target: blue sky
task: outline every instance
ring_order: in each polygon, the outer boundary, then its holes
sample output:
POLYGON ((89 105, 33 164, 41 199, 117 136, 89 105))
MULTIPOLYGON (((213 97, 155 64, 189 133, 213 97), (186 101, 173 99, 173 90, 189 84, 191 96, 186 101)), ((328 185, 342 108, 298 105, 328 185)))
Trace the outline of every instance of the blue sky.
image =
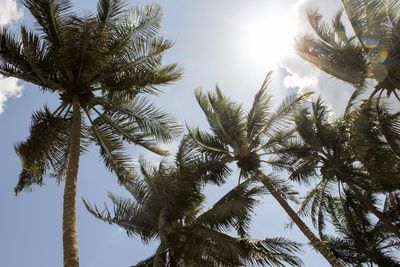
MULTIPOLYGON (((196 104, 193 93, 196 88, 213 89, 217 83, 223 91, 247 108, 268 71, 274 69, 273 84, 277 102, 287 94, 311 89, 320 92, 337 114, 341 111, 352 89, 334 90, 340 84, 296 57, 290 47, 294 34, 308 30, 304 17, 306 7, 319 7, 326 15, 341 6, 338 0, 323 1, 311 0, 288 0, 274 1, 240 0, 200 1, 176 0, 172 1, 154 1, 162 6, 164 14, 161 33, 176 44, 166 55, 165 62, 179 62, 184 70, 184 78, 172 86, 164 88, 166 92, 154 100, 157 105, 176 116, 180 122, 205 129, 207 125, 202 113, 196 104), (323 81, 324 87, 319 87, 323 81)), ((31 192, 22 192, 17 198, 13 191, 20 168, 19 160, 14 151, 13 144, 26 139, 32 112, 47 104, 54 107, 58 100, 57 96, 45 95, 35 86, 10 79, 0 80, 0 123, 1 127, 0 150, 0 215, 0 256, 1 266, 19 267, 26 266, 62 266, 61 218, 62 214, 62 185, 58 186, 54 179, 47 179, 46 185, 31 192)), ((122 230, 97 220, 86 211, 81 200, 82 196, 99 205, 107 200, 107 191, 126 194, 117 184, 116 178, 104 168, 98 156, 98 148, 91 147, 90 152, 81 158, 78 189, 78 230, 81 267, 130 266, 154 252, 154 245, 145 245, 137 238, 128 238, 122 230)), ((295 226, 291 231, 283 227, 289 219, 271 197, 265 197, 256 212, 252 229, 252 237, 257 238, 281 236, 307 243, 295 226)), ((0 10, 0 23, 17 31, 19 23, 32 25, 27 11, 15 6, 15 0, 0 0, 0 6, 7 7, 0 10)), ((306 245, 302 257, 306 266, 329 266, 325 260, 306 245)), ((96 0, 79 1, 73 0, 74 8, 80 13, 95 11, 96 0)), ((235 172, 229 183, 223 188, 208 187, 210 198, 215 199, 225 190, 236 183, 237 176, 235 172)), ((129 152, 137 158, 141 155, 152 160, 160 159, 136 147, 129 147, 129 152)), ((135 1, 130 4, 145 4, 151 1, 135 1)))

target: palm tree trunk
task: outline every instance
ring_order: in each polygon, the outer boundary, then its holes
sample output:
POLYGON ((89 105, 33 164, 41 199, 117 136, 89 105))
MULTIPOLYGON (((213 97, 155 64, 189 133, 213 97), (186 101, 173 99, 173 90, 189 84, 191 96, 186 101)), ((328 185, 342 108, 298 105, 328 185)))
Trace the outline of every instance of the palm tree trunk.
POLYGON ((74 94, 73 99, 73 114, 71 132, 70 150, 68 160, 68 166, 65 185, 63 203, 63 241, 64 263, 64 267, 79 267, 78 244, 76 222, 76 204, 77 182, 77 177, 79 165, 80 147, 80 138, 81 118, 79 96, 74 94))
POLYGON ((358 200, 360 200, 361 204, 378 218, 385 226, 388 230, 394 234, 399 238, 400 238, 400 229, 394 225, 393 224, 389 218, 382 212, 377 209, 370 201, 360 190, 357 186, 354 185, 348 177, 341 172, 340 171, 336 171, 336 173, 337 177, 347 185, 355 194, 358 200))
POLYGON ((258 170, 256 173, 259 178, 264 185, 271 194, 278 202, 281 206, 284 209, 291 219, 299 228, 303 233, 309 240, 315 249, 319 251, 326 259, 332 266, 337 267, 344 267, 343 266, 328 247, 317 237, 314 234, 304 222, 300 218, 297 214, 290 206, 286 201, 275 189, 273 185, 269 183, 268 179, 265 174, 258 170))

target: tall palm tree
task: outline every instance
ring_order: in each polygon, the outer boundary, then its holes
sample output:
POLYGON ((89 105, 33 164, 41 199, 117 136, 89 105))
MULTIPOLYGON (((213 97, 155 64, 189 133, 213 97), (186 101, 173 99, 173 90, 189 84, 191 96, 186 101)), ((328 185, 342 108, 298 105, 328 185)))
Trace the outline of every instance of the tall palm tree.
POLYGON ((162 56, 172 43, 156 36, 160 23, 160 7, 153 5, 138 7, 127 12, 124 0, 99 0, 96 14, 80 17, 71 11, 71 4, 69 0, 22 0, 23 4, 35 19, 37 32, 21 27, 20 37, 12 34, 5 28, 0 29, 0 75, 18 78, 38 86, 44 91, 59 94, 61 105, 52 112, 47 108, 34 114, 29 138, 16 146, 16 150, 21 159, 22 169, 16 192, 30 188, 35 184, 41 185, 47 170, 52 168, 56 177, 65 181, 63 220, 64 266, 75 267, 79 265, 76 230, 76 215, 75 204, 77 180, 80 153, 84 151, 87 142, 92 141, 99 145, 101 155, 107 167, 118 175, 119 181, 123 183, 131 178, 129 158, 122 151, 124 141, 132 142, 159 153, 165 153, 156 146, 158 141, 166 141, 172 139, 177 129, 177 125, 171 117, 158 110, 145 99, 135 97, 140 93, 157 93, 155 86, 167 84, 179 78, 181 73, 175 64, 162 65, 162 56))
POLYGON ((311 10, 307 13, 309 22, 316 35, 307 34, 298 38, 296 46, 298 54, 304 59, 334 77, 349 83, 359 89, 365 86, 368 79, 374 79, 377 83, 371 96, 386 91, 387 95, 393 94, 400 102, 400 81, 399 77, 400 69, 398 58, 400 54, 400 19, 399 12, 400 0, 349 0, 342 1, 346 15, 350 22, 351 29, 346 29, 343 19, 343 9, 339 10, 332 20, 331 24, 322 21, 322 15, 316 10, 311 10))
POLYGON ((157 250, 150 258, 135 265, 144 267, 189 266, 284 266, 288 264, 292 266, 299 266, 302 262, 294 253, 299 251, 299 244, 280 238, 268 238, 264 240, 255 240, 247 238, 253 208, 258 202, 256 198, 266 192, 255 180, 250 179, 229 191, 209 209, 204 210, 205 195, 203 193, 204 184, 208 182, 219 184, 223 182, 229 172, 228 167, 220 160, 197 153, 185 138, 181 143, 173 163, 169 163, 165 160, 161 161, 158 167, 141 162, 141 177, 125 185, 134 199, 126 199, 109 194, 114 207, 112 214, 107 207, 103 211, 85 201, 86 208, 98 218, 124 228, 129 236, 137 235, 145 242, 154 239, 159 239, 159 244, 157 250), (240 237, 232 237, 226 233, 235 229, 240 237))
MULTIPOLYGON (((348 264, 359 266, 363 265, 368 266, 375 264, 382 267, 399 266, 400 260, 394 255, 400 246, 400 242, 393 234, 389 232, 380 221, 374 222, 369 215, 369 214, 350 191, 345 188, 339 197, 329 198, 328 212, 335 229, 339 236, 335 237, 327 235, 326 240, 328 244, 338 257, 348 264)), ((388 213, 394 211, 398 213, 398 195, 393 193, 387 195, 383 212, 388 213)))
POLYGON ((251 109, 248 113, 244 112, 241 106, 224 96, 218 88, 212 93, 205 94, 200 91, 196 91, 196 97, 199 104, 206 116, 211 128, 211 133, 201 131, 197 129, 189 129, 193 144, 201 149, 205 154, 222 158, 226 163, 235 162, 240 170, 240 177, 255 177, 260 180, 271 194, 317 250, 334 266, 342 266, 328 248, 312 232, 309 228, 299 217, 286 201, 294 199, 294 191, 283 181, 275 178, 271 175, 266 175, 262 170, 262 163, 269 163, 268 156, 286 139, 290 136, 291 132, 283 131, 289 126, 292 113, 300 106, 307 95, 300 97, 290 96, 274 111, 272 110, 271 97, 269 90, 270 74, 268 74, 256 96, 251 109))
MULTIPOLYGON (((328 108, 323 104, 321 99, 313 103, 311 112, 306 108, 298 112, 295 118, 296 130, 298 135, 286 140, 285 144, 274 151, 278 158, 274 160, 274 165, 282 169, 288 170, 290 173, 289 179, 295 180, 301 182, 307 182, 312 178, 317 178, 321 179, 320 183, 310 193, 306 198, 307 203, 301 206, 313 205, 314 207, 319 206, 319 209, 323 209, 323 201, 327 199, 328 192, 330 184, 339 182, 345 184, 355 195, 366 209, 378 217, 388 230, 400 238, 400 229, 398 225, 394 224, 394 221, 373 205, 365 193, 379 193, 384 190, 380 182, 379 176, 369 173, 367 168, 365 168, 363 159, 358 158, 353 145, 354 132, 353 127, 358 128, 357 116, 357 112, 347 115, 345 119, 339 119, 334 122, 330 122, 328 118, 328 108)), ((370 130, 370 135, 374 133, 370 130)), ((385 158, 380 159, 382 162, 385 158)))

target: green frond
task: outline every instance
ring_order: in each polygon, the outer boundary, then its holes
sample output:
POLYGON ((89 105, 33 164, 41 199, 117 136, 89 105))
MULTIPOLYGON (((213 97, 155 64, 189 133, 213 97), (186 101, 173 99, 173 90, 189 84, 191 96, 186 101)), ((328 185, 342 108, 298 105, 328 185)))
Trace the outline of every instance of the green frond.
POLYGON ((161 7, 156 4, 150 4, 143 6, 139 6, 132 8, 128 14, 127 19, 127 23, 133 28, 135 33, 135 37, 142 37, 149 38, 155 36, 159 29, 162 15, 161 7))
POLYGON ((210 125, 212 132, 223 142, 231 147, 236 151, 240 151, 241 147, 246 143, 245 132, 245 117, 241 106, 235 103, 223 95, 221 91, 216 87, 215 93, 211 92, 204 94, 200 90, 196 90, 195 95, 200 106, 203 110, 210 125))
POLYGON ((336 48, 329 45, 320 40, 316 40, 310 35, 299 36, 296 42, 296 49, 297 53, 300 57, 314 65, 323 71, 356 87, 361 89, 365 84, 365 79, 371 76, 368 71, 367 60, 363 53, 363 49, 359 45, 352 42, 348 42, 345 47, 336 48))
POLYGON ((71 13, 72 3, 68 0, 23 0, 22 3, 28 10, 32 15, 37 23, 39 30, 43 32, 46 40, 49 46, 57 47, 61 44, 61 39, 60 35, 63 29, 66 25, 66 19, 73 14, 71 13))
POLYGON ((357 118, 354 121, 352 126, 351 143, 357 158, 367 169, 372 176, 376 177, 385 190, 391 190, 399 187, 400 161, 398 150, 400 142, 400 122, 398 114, 392 115, 386 110, 384 106, 376 106, 367 104, 360 108, 357 118))
POLYGON ((228 236, 204 227, 195 227, 185 246, 185 262, 187 266, 199 266, 199 263, 204 264, 203 266, 277 266, 282 267, 288 264, 291 266, 301 266, 301 260, 295 254, 299 252, 301 246, 294 242, 281 238, 268 238, 264 240, 244 239, 233 238, 228 236), (210 260, 205 262, 204 259, 210 260), (203 261, 199 261, 201 258, 203 261))
POLYGON ((189 134, 190 138, 194 140, 194 145, 197 145, 202 151, 206 152, 210 155, 213 155, 217 157, 220 156, 229 156, 230 152, 229 148, 217 138, 217 137, 206 132, 201 131, 199 128, 191 128, 187 127, 189 134))
MULTIPOLYGON (((307 10, 307 18, 310 25, 319 38, 321 40, 328 45, 336 45, 336 42, 335 33, 331 27, 330 25, 325 22, 321 21, 322 20, 322 16, 319 12, 317 8, 313 10, 307 10)), ((338 14, 334 17, 337 18, 338 14)))
POLYGON ((175 160, 176 167, 178 168, 179 173, 189 176, 198 177, 199 181, 206 183, 210 182, 218 185, 223 184, 231 171, 227 165, 228 159, 222 156, 214 156, 212 157, 206 154, 201 152, 197 146, 197 144, 193 144, 193 140, 189 136, 185 136, 182 140, 179 146, 178 152, 176 153, 175 160))
POLYGON ((344 3, 344 7, 350 22, 354 31, 358 37, 359 41, 366 47, 369 48, 371 44, 368 42, 381 42, 382 46, 385 43, 387 35, 390 31, 389 29, 388 12, 387 14, 388 8, 387 1, 377 0, 363 1, 361 0, 345 1, 344 3))
POLYGON ((266 77, 260 89, 256 94, 253 101, 252 107, 249 112, 247 116, 247 139, 253 139, 257 133, 261 130, 260 128, 265 124, 265 120, 267 119, 269 112, 271 112, 271 102, 272 96, 270 90, 269 92, 270 83, 272 72, 270 72, 266 77))
POLYGON ((255 266, 259 265, 262 266, 287 266, 288 263, 291 266, 302 266, 302 260, 295 254, 301 252, 301 247, 302 247, 299 243, 280 237, 277 238, 267 238, 263 240, 254 240, 250 239, 248 240, 244 239, 239 241, 249 247, 248 255, 245 260, 248 263, 255 266))
POLYGON ((23 47, 24 56, 29 65, 31 70, 34 74, 38 78, 40 86, 44 89, 51 88, 51 90, 55 90, 64 91, 64 88, 53 78, 55 74, 53 69, 54 65, 52 58, 47 49, 40 36, 32 32, 27 30, 24 26, 21 26, 21 35, 22 39, 21 43, 23 47))
POLYGON ((97 16, 99 21, 106 25, 108 21, 112 20, 124 13, 123 12, 127 4, 128 3, 124 0, 99 0, 97 6, 97 16))
POLYGON ((205 259, 210 261, 208 266, 244 266, 244 262, 241 258, 247 254, 247 248, 239 242, 239 240, 224 233, 205 226, 197 225, 189 229, 191 230, 184 247, 184 262, 191 266, 198 266, 198 259, 205 259))
POLYGON ((327 203, 324 203, 324 196, 326 193, 330 194, 329 187, 330 180, 321 180, 318 184, 305 194, 298 209, 298 214, 301 216, 311 216, 314 227, 318 226, 318 229, 322 231, 324 227, 325 222, 323 220, 321 225, 317 224, 317 217, 321 217, 324 210, 324 205, 327 203))
POLYGON ((293 128, 292 129, 288 129, 284 131, 278 131, 268 135, 270 137, 261 139, 259 144, 257 146, 257 150, 262 150, 265 154, 270 155, 274 155, 276 150, 277 151, 289 140, 293 138, 296 131, 296 130, 297 129, 293 128))
POLYGON ((155 215, 150 214, 139 205, 137 203, 133 202, 128 199, 121 198, 109 193, 109 197, 113 203, 113 209, 112 213, 106 206, 102 211, 97 206, 93 206, 85 199, 82 200, 87 210, 97 218, 106 222, 110 224, 114 224, 126 230, 128 236, 139 235, 143 242, 148 242, 153 239, 157 237, 156 228, 157 230, 157 225, 152 224, 151 220, 148 219, 155 215))
POLYGON ((108 169, 116 174, 118 178, 119 182, 124 183, 132 179, 133 167, 133 163, 132 159, 123 152, 124 148, 122 140, 119 135, 114 133, 113 129, 106 123, 100 117, 94 120, 92 120, 89 113, 86 113, 91 123, 91 133, 92 138, 100 148, 100 154, 105 164, 108 169))
MULTIPOLYGON (((117 37, 110 46, 108 53, 105 54, 102 59, 102 67, 97 66, 99 69, 93 73, 91 81, 94 83, 98 82, 102 84, 103 87, 107 86, 107 82, 111 84, 110 78, 118 76, 121 84, 122 79, 129 80, 132 75, 132 78, 139 68, 149 71, 147 72, 155 71, 161 64, 162 57, 165 51, 172 47, 173 43, 161 37, 157 37, 150 39, 140 39, 131 44, 129 51, 119 51, 119 49, 125 48, 118 42, 124 42, 123 37, 128 38, 122 35, 117 37)), ((110 89, 119 89, 114 86, 110 89)), ((171 71, 171 76, 174 74, 171 71)))
POLYGON ((340 43, 342 43, 346 44, 350 41, 346 31, 346 29, 342 21, 343 13, 344 9, 339 9, 334 17, 332 24, 333 30, 340 43))
POLYGON ((44 176, 46 175, 47 171, 58 164, 59 160, 64 154, 68 144, 70 128, 70 120, 52 116, 52 114, 48 108, 44 106, 44 109, 36 112, 32 115, 32 123, 30 129, 30 135, 26 141, 19 143, 15 146, 15 150, 21 161, 22 168, 17 186, 15 187, 15 191, 17 194, 24 189, 29 190, 35 185, 42 185, 44 176))
POLYGON ((256 185, 254 180, 249 179, 235 187, 226 194, 207 211, 198 217, 197 223, 222 231, 226 231, 232 228, 236 230, 241 237, 247 236, 248 227, 251 220, 252 212, 255 206, 258 202, 257 197, 265 194, 265 190, 261 187, 256 185))
POLYGON ((126 101, 120 98, 114 98, 110 100, 102 99, 97 98, 96 102, 102 106, 106 115, 125 122, 135 124, 143 134, 153 138, 158 142, 170 142, 181 133, 182 129, 179 123, 170 115, 158 109, 146 98, 137 98, 132 101, 126 101))
POLYGON ((272 161, 269 161, 273 168, 280 170, 285 170, 289 171, 289 179, 294 180, 299 182, 303 182, 308 183, 310 178, 313 178, 317 176, 316 168, 315 167, 319 161, 317 154, 312 148, 298 140, 290 140, 283 144, 283 146, 278 148, 273 151, 275 155, 272 161))
POLYGON ((217 135, 233 148, 235 151, 239 151, 242 147, 247 141, 245 136, 246 128, 246 118, 242 109, 242 106, 234 102, 222 94, 222 93, 217 86, 214 94, 208 91, 208 97, 209 103, 213 111, 213 117, 209 119, 213 120, 213 124, 211 124, 213 132, 217 135))
POLYGON ((298 202, 298 200, 296 196, 298 193, 289 185, 287 181, 280 179, 274 175, 272 174, 267 174, 261 173, 261 175, 254 174, 254 179, 259 181, 265 185, 268 184, 268 186, 264 186, 267 188, 271 186, 280 194, 282 198, 286 200, 290 200, 296 203, 298 202))
POLYGON ((0 74, 6 77, 15 77, 32 83, 40 86, 44 86, 42 82, 37 75, 33 72, 24 52, 23 45, 21 41, 16 39, 18 38, 15 35, 10 33, 6 28, 0 29, 0 57, 1 61, 0 66, 0 74))
POLYGON ((278 131, 284 131, 289 127, 292 122, 293 114, 303 105, 305 100, 311 95, 309 94, 305 94, 299 97, 295 95, 291 95, 285 98, 281 103, 278 108, 274 111, 269 113, 258 133, 255 139, 264 135, 269 136, 278 131))
MULTIPOLYGON (((336 237, 326 236, 326 242, 341 260, 348 264, 362 264, 373 263, 379 266, 397 266, 399 261, 392 249, 392 245, 396 246, 397 238, 393 239, 392 234, 387 231, 385 227, 381 224, 372 220, 368 213, 352 194, 344 188, 343 194, 335 198, 329 198, 327 209, 337 235, 336 237)), ((376 198, 371 197, 371 202, 376 202, 376 198)))

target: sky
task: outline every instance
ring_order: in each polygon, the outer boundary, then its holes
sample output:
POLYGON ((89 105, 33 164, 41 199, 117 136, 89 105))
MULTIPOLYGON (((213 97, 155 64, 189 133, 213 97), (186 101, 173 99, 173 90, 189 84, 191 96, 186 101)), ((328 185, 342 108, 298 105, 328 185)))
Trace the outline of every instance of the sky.
MULTIPOLYGON (((269 70, 273 71, 273 88, 276 104, 289 94, 312 90, 318 92, 327 102, 335 114, 340 114, 352 90, 349 86, 328 76, 296 56, 292 48, 295 35, 311 31, 305 20, 305 9, 318 7, 323 14, 332 15, 340 6, 340 0, 319 1, 315 0, 244 0, 196 1, 192 0, 148 1, 142 0, 130 4, 159 3, 164 13, 161 34, 176 44, 166 53, 165 62, 177 62, 183 67, 184 75, 181 80, 170 86, 161 88, 165 92, 153 100, 158 106, 177 117, 180 123, 207 129, 207 123, 194 98, 194 90, 200 87, 209 91, 218 84, 222 91, 248 109, 256 92, 269 70)), ((1 127, 0 150, 0 256, 1 266, 17 267, 28 266, 62 266, 62 244, 61 225, 63 184, 59 185, 51 178, 46 179, 46 184, 32 192, 23 192, 16 197, 13 191, 20 169, 20 163, 13 146, 27 137, 32 112, 46 104, 53 108, 59 100, 57 96, 42 93, 39 88, 12 78, 0 79, 0 123, 1 127)), ((128 238, 124 231, 96 219, 86 211, 81 200, 83 197, 101 206, 103 202, 108 203, 107 191, 126 196, 124 189, 118 186, 116 178, 105 169, 98 156, 98 148, 92 146, 89 153, 81 157, 79 174, 77 203, 78 231, 80 260, 83 267, 130 266, 152 254, 155 248, 154 244, 144 244, 137 238, 128 238)), ((308 243, 297 228, 285 229, 284 225, 289 221, 287 216, 271 197, 265 197, 255 212, 251 233, 253 238, 259 238, 283 236, 304 243, 308 243)), ((20 24, 33 25, 28 13, 13 0, 0 0, 0 26, 5 26, 16 32, 20 24)), ((301 255, 305 266, 329 266, 324 258, 306 245, 301 255)), ((207 187, 210 203, 237 182, 237 172, 234 172, 225 188, 207 187)), ((96 0, 73 1, 75 11, 81 14, 95 12, 96 0)), ((139 156, 156 161, 159 157, 133 146, 127 149, 137 160, 139 156)), ((173 149, 177 146, 171 144, 166 146, 173 149)))

